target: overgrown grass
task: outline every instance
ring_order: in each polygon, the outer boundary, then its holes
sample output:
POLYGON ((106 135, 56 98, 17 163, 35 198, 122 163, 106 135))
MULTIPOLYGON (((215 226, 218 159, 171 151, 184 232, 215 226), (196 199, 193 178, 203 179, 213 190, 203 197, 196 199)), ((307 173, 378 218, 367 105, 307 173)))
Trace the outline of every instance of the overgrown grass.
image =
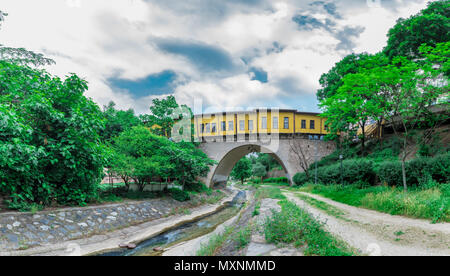
POLYGON ((311 205, 326 212, 328 214, 337 218, 347 220, 342 216, 346 214, 345 213, 339 209, 324 202, 310 197, 302 194, 297 194, 296 196, 311 205))
POLYGON ((293 203, 287 200, 280 201, 281 211, 273 211, 272 216, 267 219, 264 226, 265 237, 267 241, 275 244, 282 243, 288 243, 298 247, 306 245, 305 255, 328 256, 348 256, 355 255, 354 251, 346 244, 335 237, 323 229, 323 224, 314 219, 311 215, 293 203))
POLYGON ((433 223, 438 222, 450 222, 450 184, 442 184, 431 188, 415 189, 410 188, 408 192, 405 193, 402 188, 380 186, 361 189, 354 186, 345 186, 333 185, 329 186, 321 185, 307 185, 296 190, 318 194, 336 201, 344 203, 349 205, 371 209, 394 215, 402 215, 415 218, 421 218, 430 219, 433 223))
POLYGON ((272 182, 269 182, 261 184, 258 185, 268 186, 283 187, 289 186, 289 184, 285 183, 278 183, 272 182))
POLYGON ((258 216, 260 213, 259 209, 260 210, 261 203, 262 202, 258 201, 255 204, 254 211, 253 209, 252 216, 255 217, 253 216, 258 216))
POLYGON ((206 244, 202 244, 200 248, 196 253, 197 256, 214 256, 214 255, 217 251, 219 249, 223 246, 224 242, 228 240, 230 236, 233 232, 235 227, 229 226, 225 228, 225 230, 220 234, 214 234, 206 244))
POLYGON ((280 189, 276 187, 269 187, 261 186, 263 187, 258 187, 258 189, 256 191, 256 198, 259 199, 267 198, 278 199, 286 199, 286 198, 282 193, 280 189))
POLYGON ((249 224, 243 229, 239 231, 236 235, 234 239, 237 243, 237 249, 241 249, 247 246, 250 242, 252 234, 252 226, 249 224))

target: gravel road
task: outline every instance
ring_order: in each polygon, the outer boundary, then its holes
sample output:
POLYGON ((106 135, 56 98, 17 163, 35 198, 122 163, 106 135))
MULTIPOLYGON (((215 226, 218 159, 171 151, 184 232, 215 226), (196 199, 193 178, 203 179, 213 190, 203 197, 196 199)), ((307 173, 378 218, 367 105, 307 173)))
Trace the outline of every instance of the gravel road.
POLYGON ((347 205, 316 195, 305 193, 300 193, 302 194, 324 202, 340 210, 344 214, 337 217, 329 214, 324 211, 310 205, 296 196, 296 193, 287 191, 282 192, 292 201, 306 210, 319 220, 325 223, 326 230, 340 238, 365 255, 379 255, 392 256, 399 255, 403 256, 440 255, 450 256, 450 223, 431 224, 429 221, 390 215, 347 205))

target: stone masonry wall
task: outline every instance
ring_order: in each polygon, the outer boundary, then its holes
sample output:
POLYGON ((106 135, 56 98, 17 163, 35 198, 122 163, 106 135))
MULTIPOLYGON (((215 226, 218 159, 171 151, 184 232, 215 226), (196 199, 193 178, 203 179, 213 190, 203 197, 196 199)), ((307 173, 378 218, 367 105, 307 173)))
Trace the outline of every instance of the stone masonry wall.
POLYGON ((52 244, 69 240, 77 239, 118 229, 164 217, 174 213, 175 208, 190 207, 192 202, 180 202, 167 198, 144 201, 80 208, 69 208, 52 211, 45 211, 34 214, 30 213, 6 213, 0 214, 0 253, 7 251, 25 249, 37 246, 52 244))

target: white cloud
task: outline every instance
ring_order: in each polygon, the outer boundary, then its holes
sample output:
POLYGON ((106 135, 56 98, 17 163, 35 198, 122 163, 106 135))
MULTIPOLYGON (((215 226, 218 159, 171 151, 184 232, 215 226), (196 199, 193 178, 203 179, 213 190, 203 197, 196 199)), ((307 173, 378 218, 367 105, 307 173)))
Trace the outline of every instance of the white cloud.
POLYGON ((313 110, 318 108, 313 104, 314 94, 319 85, 320 75, 328 70, 348 52, 335 50, 340 41, 335 34, 323 29, 301 31, 291 17, 304 12, 323 21, 332 18, 336 25, 332 27, 337 31, 341 31, 347 26, 362 26, 364 30, 359 37, 354 37, 355 51, 375 52, 381 50, 386 41, 386 33, 399 16, 407 17, 425 7, 426 0, 388 2, 389 6, 370 8, 364 0, 348 0, 336 2, 338 15, 325 14, 325 9, 312 8, 307 1, 283 0, 272 1, 258 0, 250 1, 214 2, 197 0, 174 1, 126 0, 119 1, 101 0, 90 1, 84 0, 53 0, 27 1, 26 6, 19 0, 2 0, 2 9, 9 14, 0 31, 2 44, 14 47, 24 47, 30 50, 41 52, 56 60, 57 64, 47 68, 51 72, 61 76, 74 72, 87 79, 91 86, 87 94, 102 105, 114 100, 120 108, 135 108, 138 113, 147 112, 148 106, 156 96, 152 95, 137 99, 132 92, 109 87, 107 79, 113 77, 135 80, 167 70, 172 70, 179 75, 181 85, 176 88, 174 93, 180 102, 189 103, 195 98, 202 98, 204 103, 219 109, 227 107, 277 105, 281 107, 298 108, 301 103, 288 100, 298 97, 308 97, 310 103, 300 108, 313 110), (193 41, 222 49, 233 58, 233 62, 242 58, 248 59, 248 65, 260 68, 268 73, 268 83, 262 83, 251 78, 250 74, 238 70, 231 75, 208 74, 196 67, 195 60, 162 51, 151 42, 153 38, 170 39, 176 41, 193 41), (283 50, 271 51, 275 41, 283 50))

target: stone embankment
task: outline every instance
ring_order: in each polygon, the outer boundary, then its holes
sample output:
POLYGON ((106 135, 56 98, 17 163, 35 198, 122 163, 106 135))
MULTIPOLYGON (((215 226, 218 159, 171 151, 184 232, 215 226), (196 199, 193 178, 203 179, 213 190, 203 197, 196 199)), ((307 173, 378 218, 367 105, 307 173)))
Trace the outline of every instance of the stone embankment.
POLYGON ((0 214, 0 255, 4 255, 8 252, 28 249, 33 247, 46 246, 105 233, 165 217, 176 214, 176 213, 199 205, 199 198, 185 202, 179 202, 169 198, 161 198, 144 201, 139 201, 116 204, 87 207, 73 208, 68 208, 51 211, 46 211, 35 213, 25 213, 13 212, 0 214))

